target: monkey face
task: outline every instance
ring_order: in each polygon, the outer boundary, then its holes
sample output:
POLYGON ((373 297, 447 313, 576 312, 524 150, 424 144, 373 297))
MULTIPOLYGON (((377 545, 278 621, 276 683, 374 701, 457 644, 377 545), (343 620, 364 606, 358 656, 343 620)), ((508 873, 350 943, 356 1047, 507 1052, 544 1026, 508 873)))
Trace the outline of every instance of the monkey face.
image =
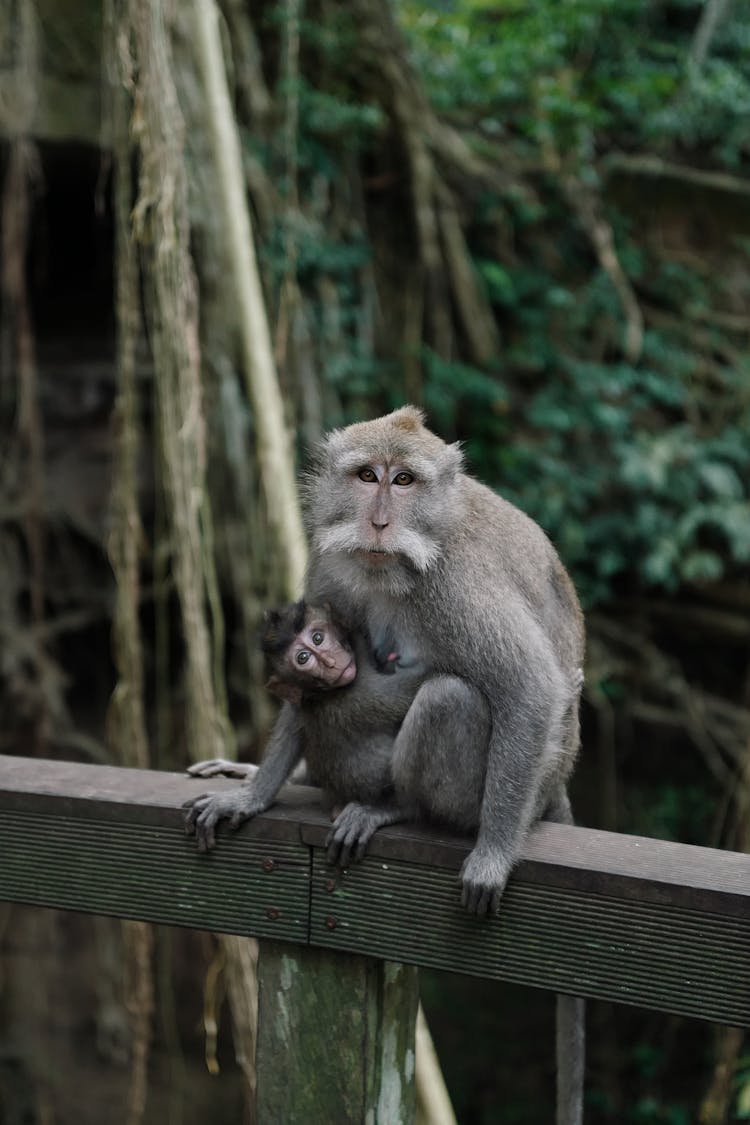
POLYGON ((461 457, 459 447, 447 445, 423 426, 420 413, 408 407, 384 418, 352 426, 332 434, 325 445, 309 494, 308 518, 316 551, 329 557, 335 555, 358 575, 383 586, 402 585, 407 576, 427 572, 439 557, 456 506, 449 502, 460 475, 461 457))
POLYGON ((304 623, 281 657, 278 670, 280 677, 305 692, 334 689, 346 686, 354 680, 357 670, 354 653, 343 631, 333 622, 326 610, 312 607, 308 612, 304 623))

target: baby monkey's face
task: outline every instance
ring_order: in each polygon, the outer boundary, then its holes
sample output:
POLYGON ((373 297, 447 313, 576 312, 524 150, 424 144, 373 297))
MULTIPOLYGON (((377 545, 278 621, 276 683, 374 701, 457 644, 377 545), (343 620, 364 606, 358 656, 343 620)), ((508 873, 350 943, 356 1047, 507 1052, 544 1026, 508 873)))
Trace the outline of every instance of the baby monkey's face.
POLYGON ((346 686, 354 680, 357 670, 353 651, 344 632, 333 622, 325 610, 311 607, 301 630, 294 638, 283 657, 289 678, 307 690, 327 690, 346 686))

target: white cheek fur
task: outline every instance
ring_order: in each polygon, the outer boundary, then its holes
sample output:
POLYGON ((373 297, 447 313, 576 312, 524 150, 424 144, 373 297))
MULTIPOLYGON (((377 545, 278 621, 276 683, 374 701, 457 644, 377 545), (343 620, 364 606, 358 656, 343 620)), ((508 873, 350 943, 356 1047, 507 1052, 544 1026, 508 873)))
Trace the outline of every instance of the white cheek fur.
MULTIPOLYGON (((441 553, 438 543, 428 535, 406 528, 398 530, 388 541, 383 549, 394 555, 404 555, 418 571, 424 573, 436 562, 441 553)), ((326 555, 333 552, 352 554, 358 551, 369 549, 373 544, 363 538, 358 521, 351 520, 326 529, 322 529, 315 535, 315 547, 321 554, 326 555)))

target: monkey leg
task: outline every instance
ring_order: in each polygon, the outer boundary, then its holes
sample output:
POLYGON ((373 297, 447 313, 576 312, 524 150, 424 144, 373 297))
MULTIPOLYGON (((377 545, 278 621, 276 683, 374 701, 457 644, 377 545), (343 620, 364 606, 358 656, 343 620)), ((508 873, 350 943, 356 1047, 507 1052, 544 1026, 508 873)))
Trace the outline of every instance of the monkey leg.
POLYGON ((327 862, 343 867, 352 861, 360 861, 364 856, 370 839, 379 828, 411 818, 413 814, 391 801, 378 805, 365 805, 354 802, 347 804, 337 817, 327 838, 327 862))
POLYGON ((402 806, 414 805, 426 819, 445 823, 459 830, 472 831, 478 827, 484 785, 490 728, 489 706, 481 691, 456 676, 442 675, 428 680, 419 689, 395 740, 392 767, 397 798, 402 806))

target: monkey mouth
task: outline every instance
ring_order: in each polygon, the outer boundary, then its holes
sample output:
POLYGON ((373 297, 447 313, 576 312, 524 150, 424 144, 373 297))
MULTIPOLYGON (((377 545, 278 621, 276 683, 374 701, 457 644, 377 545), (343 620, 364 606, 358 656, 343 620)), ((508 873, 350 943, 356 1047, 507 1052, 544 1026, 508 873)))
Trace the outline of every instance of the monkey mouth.
POLYGON ((352 658, 347 666, 343 670, 335 682, 334 686, 338 687, 347 685, 353 681, 356 675, 356 662, 354 658, 352 658))
POLYGON ((361 548, 356 552, 360 559, 366 563, 375 566, 381 566, 396 558, 395 552, 382 548, 361 548))

